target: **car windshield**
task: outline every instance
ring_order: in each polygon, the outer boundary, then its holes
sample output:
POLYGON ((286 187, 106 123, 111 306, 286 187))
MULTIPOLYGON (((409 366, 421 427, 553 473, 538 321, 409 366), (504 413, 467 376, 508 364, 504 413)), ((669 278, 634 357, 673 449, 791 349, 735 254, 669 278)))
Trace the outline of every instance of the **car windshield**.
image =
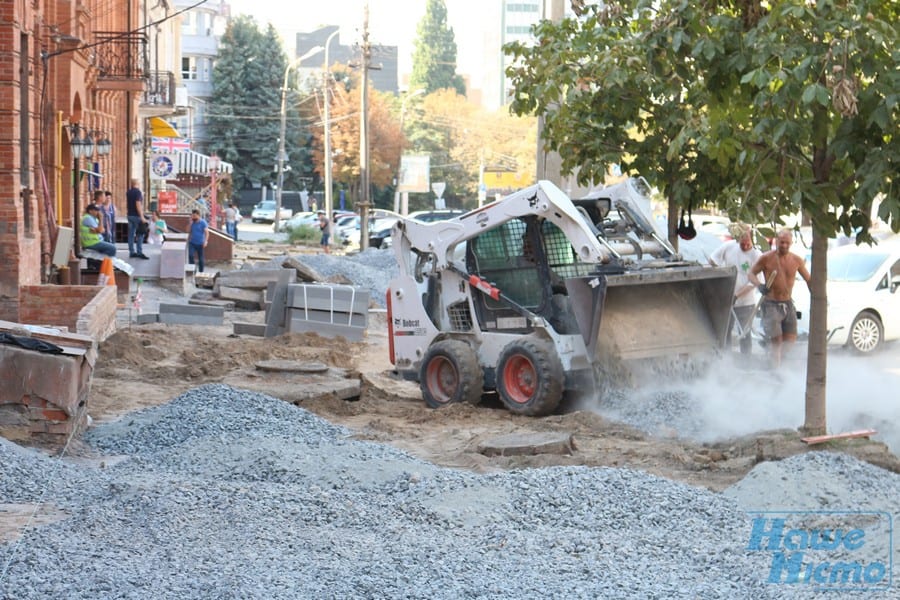
POLYGON ((276 209, 275 208, 275 204, 277 204, 273 201, 264 201, 259 204, 257 208, 264 210, 276 209))
POLYGON ((854 252, 846 252, 842 253, 832 253, 828 260, 828 277, 829 281, 848 282, 860 282, 868 280, 884 262, 888 255, 884 253, 854 252))

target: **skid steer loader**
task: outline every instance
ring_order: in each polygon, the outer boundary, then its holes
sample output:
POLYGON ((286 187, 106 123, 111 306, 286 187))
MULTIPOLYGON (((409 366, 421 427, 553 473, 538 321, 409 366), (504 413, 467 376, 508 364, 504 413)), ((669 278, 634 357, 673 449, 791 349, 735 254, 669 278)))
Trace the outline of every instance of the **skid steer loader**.
POLYGON ((706 267, 683 261, 655 225, 644 179, 630 179, 574 201, 547 180, 450 220, 430 223, 401 218, 394 226, 391 237, 401 273, 388 284, 387 299, 391 362, 400 376, 419 382, 427 406, 435 408, 454 402, 479 402, 485 390, 496 390, 505 406, 513 413, 538 416, 554 412, 566 392, 587 392, 597 383, 598 373, 632 362, 715 352, 724 344, 736 271, 731 267, 706 267))

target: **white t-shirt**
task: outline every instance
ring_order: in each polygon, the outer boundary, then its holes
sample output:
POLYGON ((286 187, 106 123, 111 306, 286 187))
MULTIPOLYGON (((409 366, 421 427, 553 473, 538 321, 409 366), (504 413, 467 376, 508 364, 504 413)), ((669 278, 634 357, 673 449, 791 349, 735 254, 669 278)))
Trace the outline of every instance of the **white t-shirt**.
MULTIPOLYGON (((737 274, 735 282, 735 293, 749 284, 748 273, 750 269, 761 256, 762 252, 754 247, 745 252, 741 249, 738 241, 732 240, 720 246, 710 257, 710 261, 721 266, 737 266, 737 274)), ((745 294, 735 300, 735 306, 751 306, 755 304, 757 291, 753 291, 745 294)))

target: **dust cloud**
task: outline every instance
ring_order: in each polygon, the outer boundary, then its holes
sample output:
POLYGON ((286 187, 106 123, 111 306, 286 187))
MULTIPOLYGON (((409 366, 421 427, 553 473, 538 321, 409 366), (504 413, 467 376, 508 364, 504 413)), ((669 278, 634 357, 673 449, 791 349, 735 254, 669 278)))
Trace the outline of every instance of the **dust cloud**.
MULTIPOLYGON (((806 366, 805 345, 798 344, 777 371, 769 370, 763 350, 757 347, 749 358, 732 352, 711 364, 704 374, 685 379, 657 376, 636 380, 633 389, 607 390, 590 409, 608 418, 623 421, 650 434, 681 437, 701 442, 715 442, 764 431, 795 429, 803 425, 805 410, 806 366)), ((876 429, 879 433, 873 438, 887 444, 894 454, 900 453, 900 346, 888 346, 874 356, 860 357, 839 349, 829 350, 827 377, 827 427, 830 434, 866 428, 876 429)))

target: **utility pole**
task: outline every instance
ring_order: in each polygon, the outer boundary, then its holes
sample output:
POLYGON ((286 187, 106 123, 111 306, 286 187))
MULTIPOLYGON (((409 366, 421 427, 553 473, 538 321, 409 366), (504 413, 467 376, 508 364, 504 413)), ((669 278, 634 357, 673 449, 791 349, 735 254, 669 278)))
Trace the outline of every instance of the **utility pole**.
POLYGON ((333 212, 332 185, 332 166, 330 126, 330 98, 329 94, 330 78, 329 48, 333 38, 339 34, 341 29, 337 29, 329 35, 325 43, 325 55, 323 73, 324 122, 324 158, 325 210, 329 225, 329 244, 334 244, 333 235, 334 224, 331 216, 333 212))
POLYGON ((369 14, 368 1, 364 5, 361 52, 361 65, 360 140, 360 247, 362 251, 368 248, 368 220, 370 185, 369 181, 368 130, 368 97, 367 93, 368 81, 368 71, 371 54, 371 48, 369 43, 368 20, 369 14))

